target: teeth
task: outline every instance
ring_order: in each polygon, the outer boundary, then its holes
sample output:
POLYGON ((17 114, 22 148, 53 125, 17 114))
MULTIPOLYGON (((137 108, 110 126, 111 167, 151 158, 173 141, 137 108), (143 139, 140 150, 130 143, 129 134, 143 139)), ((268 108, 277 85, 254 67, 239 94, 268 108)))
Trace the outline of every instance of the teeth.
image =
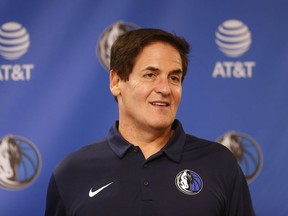
POLYGON ((156 102, 151 104, 154 104, 152 105, 163 106, 168 106, 168 104, 164 103, 156 102))

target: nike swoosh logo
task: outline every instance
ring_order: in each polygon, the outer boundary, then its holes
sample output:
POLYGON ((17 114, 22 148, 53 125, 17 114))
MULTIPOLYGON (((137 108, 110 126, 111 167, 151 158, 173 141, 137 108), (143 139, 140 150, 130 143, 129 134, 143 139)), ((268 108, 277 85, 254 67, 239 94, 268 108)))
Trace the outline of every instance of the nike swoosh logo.
POLYGON ((95 191, 92 191, 92 187, 89 192, 89 197, 93 198, 91 197, 93 197, 104 189, 114 183, 112 182, 110 183, 109 183, 106 185, 100 188, 95 191))

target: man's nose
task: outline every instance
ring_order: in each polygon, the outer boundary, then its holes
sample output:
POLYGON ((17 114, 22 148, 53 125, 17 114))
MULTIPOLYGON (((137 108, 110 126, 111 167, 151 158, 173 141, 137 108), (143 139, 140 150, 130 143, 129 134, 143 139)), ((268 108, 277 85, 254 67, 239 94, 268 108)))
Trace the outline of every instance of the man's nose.
POLYGON ((171 89, 170 87, 168 78, 159 78, 158 82, 156 82, 155 91, 158 93, 160 93, 164 95, 169 95, 171 93, 171 89))

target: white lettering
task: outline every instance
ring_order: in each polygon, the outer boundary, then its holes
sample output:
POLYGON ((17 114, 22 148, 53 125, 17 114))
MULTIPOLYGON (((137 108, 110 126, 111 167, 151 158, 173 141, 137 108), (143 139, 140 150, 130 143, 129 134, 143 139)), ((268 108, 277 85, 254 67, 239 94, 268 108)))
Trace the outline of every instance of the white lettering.
POLYGON ((245 69, 243 66, 244 65, 240 62, 235 62, 233 72, 234 77, 237 78, 246 78, 245 69))
POLYGON ((256 63, 252 61, 242 62, 239 61, 235 62, 226 61, 222 62, 216 62, 212 75, 213 78, 221 77, 222 78, 252 78, 253 72, 253 67, 257 66, 256 65, 256 63))
POLYGON ((28 81, 31 79, 31 75, 33 68, 34 70, 34 65, 32 64, 27 64, 19 65, 21 64, 17 64, 13 65, 0 65, 0 81, 10 81, 8 80, 17 81, 28 81))
POLYGON ((9 70, 13 67, 10 65, 1 65, 1 69, 3 69, 3 80, 9 80, 9 70))
POLYGON ((34 65, 32 64, 25 64, 21 66, 23 67, 24 70, 25 68, 26 74, 26 80, 30 80, 31 78, 31 72, 33 68, 34 70, 34 65))
POLYGON ((223 62, 224 67, 225 65, 226 71, 226 78, 230 78, 231 76, 232 71, 231 73, 231 71, 233 67, 233 62, 223 62))
POLYGON ((254 62, 244 62, 244 64, 247 68, 247 75, 250 79, 252 76, 252 68, 256 66, 256 63, 254 62))
POLYGON ((222 76, 220 77, 225 78, 225 70, 222 64, 220 63, 222 62, 216 62, 216 64, 214 68, 214 70, 212 76, 215 78, 219 76, 222 76))

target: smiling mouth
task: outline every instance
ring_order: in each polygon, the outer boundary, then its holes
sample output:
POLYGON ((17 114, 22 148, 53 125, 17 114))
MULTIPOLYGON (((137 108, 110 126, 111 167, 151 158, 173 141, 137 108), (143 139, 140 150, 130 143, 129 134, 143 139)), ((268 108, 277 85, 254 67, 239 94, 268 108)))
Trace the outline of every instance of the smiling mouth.
POLYGON ((166 107, 170 105, 168 102, 152 102, 150 103, 154 106, 163 106, 164 107, 165 106, 166 107))

